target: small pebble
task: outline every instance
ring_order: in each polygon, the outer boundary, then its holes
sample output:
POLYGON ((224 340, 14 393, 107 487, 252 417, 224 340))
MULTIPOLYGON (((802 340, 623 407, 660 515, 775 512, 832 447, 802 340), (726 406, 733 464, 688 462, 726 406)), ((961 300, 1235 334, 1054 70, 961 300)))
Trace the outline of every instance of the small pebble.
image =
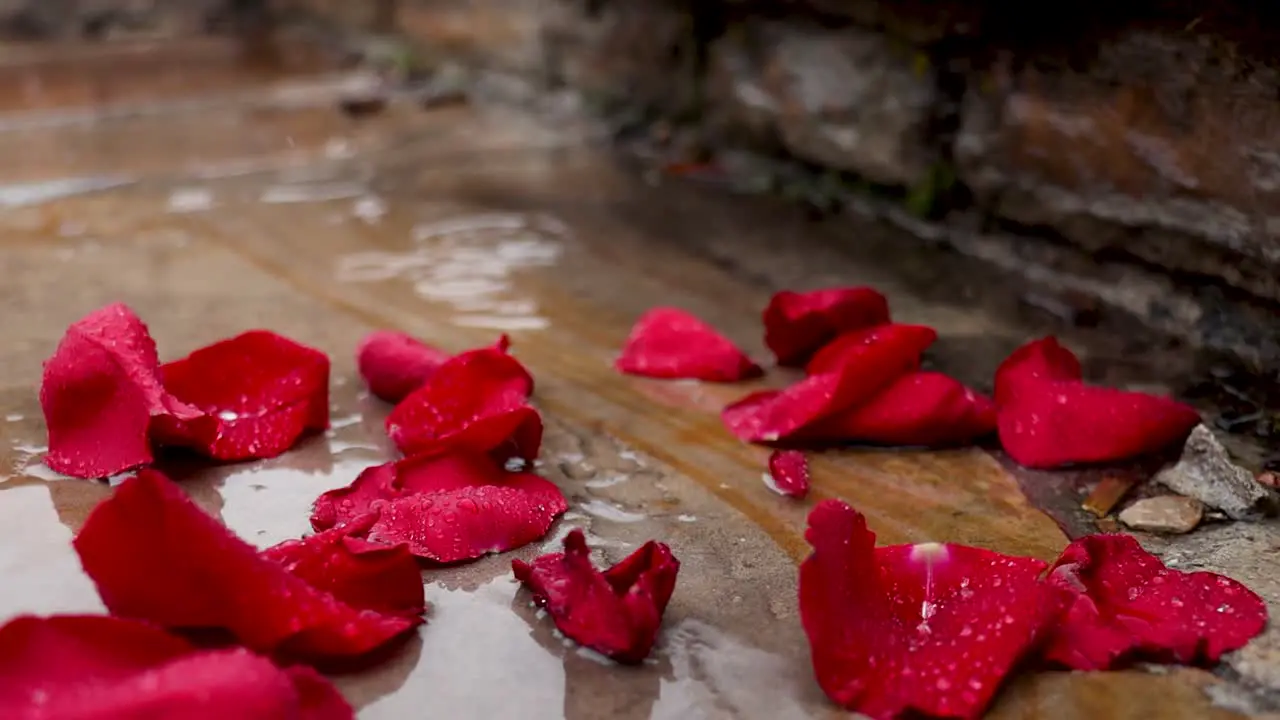
POLYGON ((1273 500, 1271 490, 1256 481, 1253 473, 1235 464, 1212 432, 1205 425, 1198 425, 1188 437, 1181 456, 1177 463, 1163 469, 1155 475, 1154 480, 1177 494, 1196 498, 1210 507, 1221 510, 1234 520, 1253 519, 1268 512, 1273 500))
POLYGON ((1204 506, 1198 499, 1175 495, 1159 496, 1137 500, 1118 515, 1120 522, 1132 529, 1159 533, 1178 534, 1186 533, 1196 528, 1203 518, 1204 506))

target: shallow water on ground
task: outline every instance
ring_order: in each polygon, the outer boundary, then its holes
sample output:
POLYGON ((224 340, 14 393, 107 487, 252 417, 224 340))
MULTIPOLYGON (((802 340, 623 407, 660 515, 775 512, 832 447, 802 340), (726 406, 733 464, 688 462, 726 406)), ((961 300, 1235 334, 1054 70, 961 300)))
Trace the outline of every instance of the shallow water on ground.
MULTIPOLYGON (((539 471, 562 487, 573 506, 545 540, 511 554, 423 574, 432 608, 428 624, 384 666, 337 679, 364 719, 395 718, 427 708, 450 717, 595 718, 788 718, 836 716, 814 683, 796 613, 795 564, 803 555, 806 510, 821 497, 843 497, 863 511, 883 542, 959 542, 1051 559, 1068 540, 1058 523, 1078 496, 1023 492, 1029 482, 1062 483, 1061 478, 1022 478, 987 449, 923 452, 866 449, 814 455, 814 493, 803 503, 780 497, 761 481, 766 451, 738 443, 721 426, 716 413, 728 400, 785 376, 736 387, 620 377, 610 365, 633 319, 654 304, 677 305, 697 313, 762 359, 759 312, 771 292, 781 288, 870 283, 888 294, 897 319, 936 326, 942 336, 929 362, 981 388, 1004 354, 1031 336, 1063 329, 1001 297, 998 281, 963 268, 942 273, 939 255, 902 258, 905 239, 882 226, 814 226, 790 210, 640 183, 583 140, 584 128, 480 106, 427 111, 394 101, 382 115, 355 121, 335 107, 343 75, 235 73, 216 51, 203 47, 170 51, 190 82, 160 83, 140 68, 129 82, 98 73, 110 91, 89 92, 81 75, 49 82, 37 101, 0 111, 0 260, 7 274, 0 293, 5 339, 0 355, 0 620, 19 613, 94 612, 102 607, 70 548, 71 536, 111 485, 60 478, 39 463, 45 440, 37 394, 41 367, 67 324, 106 302, 126 301, 148 322, 166 360, 252 327, 267 327, 328 352, 333 359, 333 427, 277 459, 219 467, 176 455, 161 462, 203 508, 260 548, 307 532, 310 502, 394 454, 381 427, 388 407, 362 393, 351 353, 372 328, 397 327, 453 351, 489 343, 503 331, 538 381, 534 399, 549 423, 539 471), (550 551, 571 528, 583 528, 600 561, 615 561, 652 537, 668 542, 684 564, 662 638, 650 663, 619 668, 564 641, 510 578, 510 560, 550 551)), ((1020 678, 998 704, 993 716, 1015 718, 1225 717, 1198 687, 1217 680, 1197 670, 1163 674, 1043 675, 1020 678)), ((1100 379, 1177 384, 1185 367, 1167 362, 1156 378, 1106 364, 1128 340, 1065 329, 1100 379)), ((0 86, 25 72, 20 65, 0 65, 0 86)))

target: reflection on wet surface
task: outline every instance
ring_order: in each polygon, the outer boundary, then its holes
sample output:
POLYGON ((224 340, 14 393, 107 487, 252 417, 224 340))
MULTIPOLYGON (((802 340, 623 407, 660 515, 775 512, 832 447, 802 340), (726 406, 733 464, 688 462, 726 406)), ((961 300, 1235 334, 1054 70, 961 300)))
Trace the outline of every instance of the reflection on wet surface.
POLYGON ((101 612, 103 608, 92 582, 80 571, 78 559, 69 550, 73 530, 61 521, 49 487, 41 483, 0 485, 0 527, 6 528, 0 548, 0 616, 7 617, 24 613, 101 612), (13 532, 20 527, 21 535, 13 532))
MULTIPOLYGON (((267 327, 324 350, 333 358, 333 427, 278 459, 217 468, 179 455, 161 460, 199 504, 260 547, 307 532, 310 501, 393 456, 381 426, 387 407, 361 394, 351 355, 360 337, 375 327, 397 327, 451 350, 493 343, 496 332, 512 332, 515 354, 532 369, 548 428, 539 471, 562 487, 573 506, 542 543, 461 567, 426 570, 429 624, 385 666, 337 679, 364 719, 436 714, 460 718, 788 718, 836 716, 813 682, 795 608, 795 562, 804 555, 803 518, 814 500, 842 496, 864 510, 883 542, 957 541, 1049 558, 1066 542, 1063 532, 1020 491, 1018 481, 984 449, 932 453, 873 450, 814 454, 812 496, 803 503, 779 497, 760 481, 767 452, 738 443, 719 425, 719 407, 752 387, 653 382, 619 376, 610 364, 633 319, 653 304, 679 305, 703 316, 762 359, 758 310, 780 285, 873 284, 886 291, 900 320, 935 325, 942 336, 933 364, 981 387, 1005 351, 1052 326, 1008 315, 994 299, 959 307, 905 269, 844 251, 832 231, 816 229, 786 212, 645 187, 581 144, 576 128, 483 107, 425 111, 397 106, 359 123, 344 116, 316 78, 298 80, 299 90, 251 74, 217 81, 218 103, 148 105, 159 98, 131 85, 118 91, 152 109, 97 118, 77 92, 46 98, 60 120, 37 128, 38 141, 21 141, 0 122, 0 206, 0 251, 5 343, 0 345, 0 619, 18 613, 101 609, 68 543, 90 509, 111 491, 108 484, 59 479, 39 463, 44 435, 36 394, 41 366, 67 324, 103 303, 125 300, 149 323, 165 359, 252 327, 267 327), (668 541, 684 566, 653 660, 638 668, 619 668, 566 644, 510 578, 510 559, 553 550, 572 527, 584 529, 600 563, 614 562, 651 537, 668 541), (66 180, 116 175, 134 179, 129 185, 85 187, 66 180)), ((1195 679, 1130 673, 1107 679, 1051 676, 1021 679, 996 714, 1013 718, 1119 718, 1093 701, 1112 696, 1164 718, 1230 717, 1208 707, 1195 679)), ((881 227, 866 227, 866 247, 896 239, 881 227)), ((1109 348, 1084 343, 1084 355, 1109 348)))
POLYGON ((533 299, 512 297, 511 274, 525 268, 553 267, 561 251, 555 236, 565 231, 560 224, 550 219, 508 214, 465 216, 417 225, 412 228, 413 249, 402 252, 370 252, 350 254, 339 259, 335 277, 338 282, 384 282, 396 280, 408 281, 416 294, 425 299, 450 305, 458 312, 451 320, 461 327, 484 328, 507 332, 544 329, 549 321, 537 314, 537 304, 533 299))

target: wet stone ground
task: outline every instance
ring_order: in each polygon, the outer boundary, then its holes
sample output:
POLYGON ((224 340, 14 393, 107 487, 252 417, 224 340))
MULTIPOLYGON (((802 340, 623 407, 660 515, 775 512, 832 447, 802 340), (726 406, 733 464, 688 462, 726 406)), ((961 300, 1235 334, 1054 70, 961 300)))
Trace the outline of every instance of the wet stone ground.
MULTIPOLYGON (((554 547, 571 528, 582 527, 602 560, 614 561, 653 536, 669 542, 684 565, 658 650, 641 668, 616 668, 564 641, 515 588, 507 555, 424 575, 432 610, 421 635, 384 666, 336 681, 368 720, 407 717, 429 704, 438 715, 460 718, 838 718, 814 683, 796 612, 795 566, 805 553, 802 523, 812 501, 841 496, 863 511, 882 542, 953 541, 1052 559, 1072 535, 1096 529, 1079 504, 1105 475, 1142 469, 1029 474, 989 449, 929 452, 850 450, 814 455, 814 492, 803 504, 778 498, 761 480, 766 451, 739 443, 719 425, 718 408, 749 389, 618 376, 609 365, 635 317, 657 303, 697 312, 761 358, 759 312, 773 290, 867 283, 885 291, 899 320, 934 325, 942 336, 929 362, 966 382, 986 388, 999 358, 1031 336, 1057 331, 1085 357, 1091 378, 1130 387, 1178 390, 1190 386, 1200 360, 1129 333, 1062 327, 1053 316, 1025 308, 1007 280, 955 256, 928 251, 881 224, 815 224, 794 209, 644 181, 587 141, 591 129, 568 117, 544 118, 477 104, 428 108, 396 98, 382 111, 356 118, 339 108, 356 78, 287 52, 278 65, 247 64, 234 44, 186 42, 181 46, 119 47, 57 54, 12 48, 0 54, 0 327, 0 621, 20 613, 91 612, 103 609, 68 543, 94 504, 111 493, 108 484, 62 479, 41 466, 44 432, 36 394, 41 365, 68 324, 101 304, 123 300, 147 320, 165 359, 251 327, 267 327, 326 351, 333 359, 333 428, 275 460, 214 468, 178 455, 161 463, 203 507, 259 547, 305 533, 311 500, 393 455, 381 428, 387 407, 363 394, 351 356, 358 339, 375 327, 399 328, 455 351, 487 343, 504 331, 537 379, 536 403, 549 420, 540 471, 563 488, 573 506, 544 542, 512 554, 526 559, 554 547)), ((1022 676, 1005 691, 991 713, 996 718, 1226 718, 1267 712, 1280 685, 1280 637, 1271 632, 1214 673, 1189 669, 1022 676)), ((1280 609, 1280 582, 1273 570, 1280 541, 1276 524, 1214 524, 1177 539, 1143 538, 1175 567, 1221 571, 1247 583, 1280 609)), ((1263 449, 1237 443, 1256 462, 1263 449)))

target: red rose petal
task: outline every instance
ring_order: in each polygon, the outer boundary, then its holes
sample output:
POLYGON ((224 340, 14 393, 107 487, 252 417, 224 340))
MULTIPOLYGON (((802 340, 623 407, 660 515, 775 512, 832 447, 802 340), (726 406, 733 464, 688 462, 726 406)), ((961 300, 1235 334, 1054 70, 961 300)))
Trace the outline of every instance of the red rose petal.
POLYGON ((784 495, 797 498, 804 498, 809 491, 810 481, 809 465, 803 452, 792 450, 779 450, 771 453, 768 460, 768 473, 767 478, 769 486, 777 492, 784 495))
POLYGON ((105 477, 152 462, 152 453, 148 434, 152 417, 170 415, 188 419, 201 414, 170 395, 161 384, 155 344, 143 322, 125 305, 115 304, 99 309, 69 327, 53 355, 45 363, 40 397, 48 431, 48 452, 44 461, 53 470, 71 476, 85 478, 105 477))
POLYGON ((0 629, 0 716, 14 720, 139 720, 168 717, 196 720, 295 718, 299 720, 351 720, 354 711, 329 682, 308 668, 279 669, 269 661, 244 650, 199 651, 175 636, 143 623, 100 616, 58 616, 45 618, 17 617, 0 629))
POLYGON ((1038 381, 1022 387, 999 411, 998 426, 1001 443, 1009 456, 1022 465, 1033 468, 1052 468, 1072 464, 1113 462, 1156 452, 1184 440, 1201 419, 1194 408, 1168 398, 1108 388, 1088 386, 1078 382, 1038 381))
POLYGON ((574 529, 564 540, 564 552, 540 556, 531 563, 513 559, 512 565, 515 577, 532 592, 535 603, 544 608, 564 635, 582 645, 623 663, 636 664, 649 655, 655 641, 662 617, 674 589, 680 564, 665 544, 650 541, 615 566, 602 572, 593 567, 582 531, 574 529))
POLYGON ((289 540, 262 551, 262 557, 280 564, 291 574, 302 579, 318 590, 327 592, 345 604, 386 614, 413 617, 421 616, 426 608, 421 574, 407 545, 388 545, 371 543, 354 536, 368 531, 377 517, 371 514, 347 526, 326 531, 298 540, 289 540))
POLYGON ((527 473, 508 473, 487 456, 475 453, 453 453, 448 455, 414 457, 370 467, 360 473, 350 486, 325 492, 315 502, 311 519, 312 527, 321 531, 362 518, 375 510, 374 504, 384 501, 392 501, 418 494, 432 494, 488 485, 502 485, 527 473))
POLYGON ((357 365, 359 373, 373 395, 383 400, 394 403, 398 402, 427 381, 451 357, 447 352, 428 345, 405 333, 378 329, 365 337, 357 347, 357 365))
POLYGON ((887 325, 869 334, 864 342, 846 348, 841 352, 834 371, 812 375, 782 391, 765 391, 754 393, 726 407, 722 412, 722 421, 737 437, 750 442, 774 442, 795 436, 814 423, 865 402, 894 380, 918 366, 922 344, 933 332, 922 333, 917 326, 887 325))
POLYGON ((86 572, 95 583, 105 605, 116 615, 144 619, 169 628, 226 629, 250 649, 313 661, 357 658, 382 647, 420 624, 421 619, 393 616, 349 605, 264 557, 194 505, 176 485, 157 472, 144 470, 118 487, 113 496, 97 505, 73 542, 86 572))
POLYGON ((532 377, 518 361, 499 348, 484 348, 463 353, 446 362, 428 381, 398 404, 386 419, 388 435, 406 455, 442 454, 454 450, 492 452, 501 460, 516 456, 530 462, 537 457, 542 435, 541 416, 525 402, 534 387, 532 377))
POLYGON ((166 417, 157 418, 156 437, 161 443, 184 446, 215 459, 227 461, 274 457, 289 449, 307 432, 327 429, 329 420, 328 387, 330 365, 327 355, 269 331, 254 330, 197 350, 185 358, 161 366, 164 385, 174 396, 200 409, 204 415, 187 421, 166 417))
POLYGON ((847 362, 858 362, 865 354, 878 352, 871 346, 892 347, 905 358, 914 358, 917 363, 919 356, 937 340, 937 332, 932 328, 924 326, 890 323, 844 333, 820 349, 806 365, 806 372, 811 375, 837 371, 847 362))
POLYGON ((1170 569, 1128 535, 1096 535, 1083 538, 1069 545, 1050 571, 1047 582, 1070 593, 1074 601, 1049 638, 1043 653, 1048 660, 1080 670, 1106 669, 1128 660, 1140 659, 1179 662, 1184 664, 1217 662, 1223 653, 1238 649, 1263 631, 1267 621, 1267 606, 1260 597, 1234 580, 1209 572, 1186 573, 1170 569))
POLYGON ((1008 455, 1025 467, 1050 468, 1073 464, 1111 462, 1153 453, 1183 440, 1201 420, 1196 409, 1165 397, 1083 384, 1078 359, 1052 337, 1030 342, 1014 352, 1002 363, 996 374, 996 400, 1000 407, 998 423, 1000 439, 1008 455))
POLYGON ((804 293, 782 291, 773 296, 763 314, 766 346, 776 355, 778 365, 801 367, 813 353, 840 334, 857 329, 889 322, 888 304, 884 296, 870 288, 860 287, 822 289, 804 293))
POLYGON ((901 377, 865 403, 821 421, 802 433, 804 438, 824 442, 862 442, 904 446, 943 447, 969 443, 976 439, 995 432, 997 424, 996 407, 993 402, 946 375, 934 372, 916 372, 901 377))
POLYGON ((799 583, 801 620, 810 642, 817 680, 829 697, 839 705, 874 718, 895 718, 911 712, 938 717, 977 718, 1011 669, 1032 645, 1046 621, 1058 613, 1057 594, 1037 579, 1046 564, 1034 559, 1012 557, 979 548, 936 544, 877 548, 861 514, 837 500, 820 502, 811 514, 806 537, 815 550, 801 565, 799 583))
POLYGON ((712 327, 688 312, 674 308, 654 308, 643 315, 631 330, 621 354, 615 363, 616 369, 624 373, 658 378, 675 379, 687 378, 715 382, 733 382, 760 376, 764 371, 735 345, 712 327))
POLYGON ((1002 362, 995 374, 995 398, 998 406, 1009 402, 1020 389, 1028 384, 1034 385, 1036 381, 1079 381, 1083 377, 1081 365, 1077 357, 1068 349, 1064 347, 1053 337, 1046 337, 1023 345, 1002 362))
POLYGON ((440 563, 457 563, 522 547, 545 536, 555 519, 567 509, 567 503, 551 483, 530 474, 525 479, 500 486, 483 486, 442 493, 413 495, 382 506, 378 521, 367 534, 370 541, 392 543, 407 542, 414 555, 440 563))
POLYGON ((369 524, 365 527, 345 531, 379 543, 407 543, 413 555, 441 563, 455 563, 517 548, 544 537, 557 516, 567 511, 567 502, 557 486, 535 474, 506 472, 485 455, 456 453, 448 455, 412 458, 367 469, 349 487, 327 492, 317 499, 312 517, 312 526, 321 530, 352 522, 369 524))

